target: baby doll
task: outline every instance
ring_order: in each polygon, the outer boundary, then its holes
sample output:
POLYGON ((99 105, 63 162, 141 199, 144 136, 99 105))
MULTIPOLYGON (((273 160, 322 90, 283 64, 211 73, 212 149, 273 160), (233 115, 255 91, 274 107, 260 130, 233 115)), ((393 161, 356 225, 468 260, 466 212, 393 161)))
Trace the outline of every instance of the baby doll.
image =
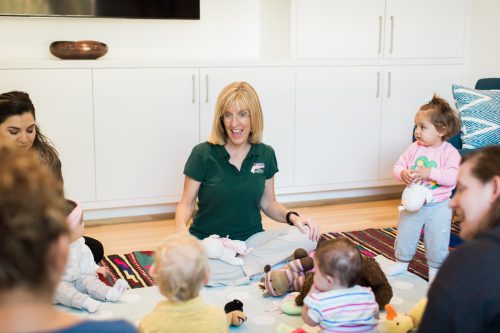
POLYGON ((117 280, 114 286, 111 288, 98 279, 98 274, 107 275, 106 269, 95 264, 91 251, 85 244, 83 236, 84 226, 82 209, 80 203, 69 201, 71 212, 66 218, 70 231, 71 243, 69 247, 68 260, 66 265, 66 269, 62 277, 62 281, 58 284, 54 298, 54 303, 59 303, 69 307, 84 309, 92 313, 97 311, 101 303, 97 300, 117 302, 127 289, 128 285, 126 281, 122 279, 117 280))

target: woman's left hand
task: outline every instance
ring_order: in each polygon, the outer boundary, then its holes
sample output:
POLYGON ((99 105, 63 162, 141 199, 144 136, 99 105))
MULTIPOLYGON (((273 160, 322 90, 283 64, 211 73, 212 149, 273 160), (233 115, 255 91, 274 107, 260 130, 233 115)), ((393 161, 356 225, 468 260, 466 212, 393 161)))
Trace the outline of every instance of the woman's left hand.
POLYGON ((294 224, 300 231, 304 233, 308 233, 309 237, 312 241, 319 241, 320 235, 320 227, 316 225, 312 222, 312 219, 308 217, 308 218, 297 217, 297 218, 294 222, 294 224))

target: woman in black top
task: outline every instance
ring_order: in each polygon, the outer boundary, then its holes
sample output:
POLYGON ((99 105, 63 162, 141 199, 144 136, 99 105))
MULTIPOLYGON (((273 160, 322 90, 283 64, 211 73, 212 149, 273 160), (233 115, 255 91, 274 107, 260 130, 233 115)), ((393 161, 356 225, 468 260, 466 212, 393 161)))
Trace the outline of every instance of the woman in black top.
POLYGON ((467 241, 450 254, 441 267, 428 292, 428 304, 424 314, 419 332, 457 332, 469 333, 480 332, 500 332, 500 261, 499 257, 500 249, 500 144, 477 150, 463 157, 458 176, 457 191, 450 204, 451 208, 462 218, 460 236, 467 241))
MULTIPOLYGON (((61 164, 58 153, 47 137, 43 135, 36 123, 35 108, 28 94, 24 92, 16 91, 12 91, 6 93, 0 94, 0 143, 13 147, 16 149, 27 150, 32 149, 36 151, 42 164, 50 168, 57 179, 63 184, 63 179, 61 169, 61 164)), ((104 253, 102 244, 98 240, 88 237, 84 237, 87 245, 91 250, 97 263, 102 260, 104 253)))

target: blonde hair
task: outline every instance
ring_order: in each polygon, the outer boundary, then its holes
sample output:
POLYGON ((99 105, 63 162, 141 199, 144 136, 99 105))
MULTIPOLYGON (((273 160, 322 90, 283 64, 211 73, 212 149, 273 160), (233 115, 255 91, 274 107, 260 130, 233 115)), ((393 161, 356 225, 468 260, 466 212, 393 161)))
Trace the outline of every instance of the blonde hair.
POLYGON ((218 97, 215 108, 212 131, 208 142, 215 145, 225 145, 227 139, 227 135, 222 118, 223 115, 231 106, 236 105, 248 109, 250 116, 250 133, 248 141, 253 144, 261 143, 263 130, 263 115, 258 95, 252 86, 246 82, 234 82, 223 88, 218 97))
POLYGON ((68 233, 67 225, 65 221, 67 204, 63 196, 62 184, 56 180, 48 168, 40 164, 38 155, 33 151, 15 150, 0 146, 0 233, 2 237, 0 244, 0 291, 9 290, 20 287, 34 291, 46 291, 54 287, 48 261, 48 256, 52 245, 63 235, 68 233))
POLYGON ((208 258, 205 250, 201 242, 197 239, 191 236, 174 234, 165 238, 159 246, 155 253, 155 261, 154 276, 161 293, 172 301, 186 301, 197 297, 209 274, 208 258))

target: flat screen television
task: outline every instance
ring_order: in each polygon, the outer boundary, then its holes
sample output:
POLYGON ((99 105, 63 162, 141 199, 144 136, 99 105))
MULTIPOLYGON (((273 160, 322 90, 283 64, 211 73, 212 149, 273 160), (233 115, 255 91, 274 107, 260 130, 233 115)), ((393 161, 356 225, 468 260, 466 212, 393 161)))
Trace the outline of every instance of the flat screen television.
POLYGON ((0 15, 5 16, 28 16, 57 17, 61 16, 95 18, 140 18, 163 19, 179 19, 200 20, 200 0, 27 0, 0 0, 0 15))

